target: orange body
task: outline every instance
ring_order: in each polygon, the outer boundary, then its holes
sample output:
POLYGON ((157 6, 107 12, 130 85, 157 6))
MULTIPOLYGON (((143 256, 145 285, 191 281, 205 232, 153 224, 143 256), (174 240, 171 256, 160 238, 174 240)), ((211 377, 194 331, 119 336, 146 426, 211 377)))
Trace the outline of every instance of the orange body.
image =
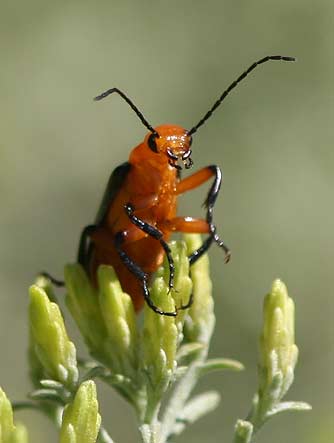
MULTIPOLYGON (((172 231, 195 232, 208 232, 207 222, 189 217, 183 218, 176 218, 177 202, 177 195, 188 188, 183 189, 178 185, 188 180, 179 181, 177 168, 171 165, 163 144, 165 142, 169 149, 173 148, 173 153, 181 158, 190 150, 190 138, 184 129, 178 126, 164 125, 155 129, 159 135, 158 152, 153 152, 148 146, 148 135, 143 142, 133 149, 129 158, 130 169, 114 198, 99 228, 91 236, 94 247, 90 265, 90 272, 94 279, 97 267, 101 264, 109 264, 113 266, 119 278, 123 290, 130 294, 137 310, 141 308, 144 302, 141 283, 135 275, 129 271, 120 258, 114 246, 113 240, 117 232, 125 232, 125 240, 123 249, 131 259, 139 265, 142 270, 150 275, 157 270, 164 257, 164 250, 158 241, 145 233, 133 224, 124 210, 125 204, 130 203, 134 206, 136 216, 163 232, 163 239, 167 242, 172 231)), ((205 181, 211 174, 205 173, 205 181)))

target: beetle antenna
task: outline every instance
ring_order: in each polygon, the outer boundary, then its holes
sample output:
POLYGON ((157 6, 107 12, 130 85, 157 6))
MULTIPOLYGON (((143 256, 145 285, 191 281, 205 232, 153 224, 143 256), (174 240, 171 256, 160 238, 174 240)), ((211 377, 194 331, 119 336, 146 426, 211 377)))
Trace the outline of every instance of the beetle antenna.
POLYGON ((188 135, 194 134, 198 129, 201 126, 210 118, 213 113, 220 105, 230 92, 251 72, 259 65, 271 60, 286 61, 293 61, 297 60, 293 57, 285 56, 267 56, 254 63, 244 72, 228 87, 214 104, 212 107, 196 125, 188 131, 188 135))
POLYGON ((147 127, 152 133, 156 134, 156 132, 154 129, 148 122, 143 115, 135 105, 122 91, 117 88, 112 88, 102 93, 94 98, 95 101, 99 101, 103 99, 113 93, 117 93, 118 94, 124 99, 139 118, 145 127, 147 127))

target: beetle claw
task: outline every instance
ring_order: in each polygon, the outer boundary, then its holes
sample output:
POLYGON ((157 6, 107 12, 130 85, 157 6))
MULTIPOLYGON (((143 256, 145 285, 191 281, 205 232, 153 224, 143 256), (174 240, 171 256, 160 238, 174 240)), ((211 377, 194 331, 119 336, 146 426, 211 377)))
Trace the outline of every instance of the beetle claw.
POLYGON ((229 250, 225 251, 225 255, 224 262, 225 264, 229 263, 229 262, 231 258, 231 252, 232 251, 229 250))
POLYGON ((130 203, 129 202, 125 204, 124 207, 125 210, 128 215, 131 216, 133 214, 134 210, 134 206, 130 203))
POLYGON ((194 295, 193 292, 192 292, 187 303, 184 306, 181 300, 181 305, 180 307, 176 309, 176 311, 180 310, 184 310, 190 308, 193 303, 193 299, 194 295))

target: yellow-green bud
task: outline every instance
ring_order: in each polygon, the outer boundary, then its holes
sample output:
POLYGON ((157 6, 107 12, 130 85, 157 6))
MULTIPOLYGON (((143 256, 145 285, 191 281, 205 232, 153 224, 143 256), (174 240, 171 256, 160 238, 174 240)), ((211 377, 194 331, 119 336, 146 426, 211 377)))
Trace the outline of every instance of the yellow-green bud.
MULTIPOLYGON (((171 292, 176 308, 179 308, 188 304, 192 294, 192 282, 189 273, 189 262, 186 245, 183 241, 171 241, 169 245, 173 258, 175 271, 174 280, 174 288, 171 292)), ((187 314, 188 310, 183 309, 179 309, 176 319, 176 324, 179 334, 179 341, 183 340, 183 328, 185 317, 187 314)), ((165 257, 163 269, 164 278, 167 285, 169 281, 169 268, 167 258, 165 257)))
POLYGON ((32 332, 30 327, 29 342, 28 356, 29 366, 29 374, 34 387, 39 388, 40 386, 40 380, 47 378, 44 368, 39 358, 36 353, 35 348, 35 344, 32 332))
POLYGON ((278 384, 278 398, 281 398, 289 388, 293 380, 294 370, 297 360, 298 354, 298 350, 294 340, 294 302, 288 295, 287 289, 284 283, 279 280, 274 280, 271 291, 265 298, 264 305, 264 318, 263 329, 260 341, 260 356, 261 386, 260 390, 270 387, 273 381, 278 384), (280 383, 274 380, 277 377, 281 379, 280 383))
MULTIPOLYGON (((189 315, 186 320, 186 328, 185 333, 188 341, 199 342, 205 345, 208 345, 212 334, 215 323, 214 308, 214 302, 212 296, 212 284, 210 279, 209 264, 209 260, 207 254, 204 254, 199 260, 192 265, 190 269, 193 286, 193 296, 194 300, 192 305, 188 312, 189 315)), ((195 250, 202 245, 203 241, 199 234, 186 234, 184 237, 189 255, 195 250)))
MULTIPOLYGON (((245 423, 252 424, 253 428, 253 433, 257 432, 264 422, 275 415, 284 411, 299 411, 312 409, 309 404, 303 402, 287 401, 281 401, 293 382, 294 374, 294 369, 297 361, 298 353, 294 338, 294 304, 292 299, 288 295, 287 289, 284 283, 278 279, 273 282, 270 293, 266 295, 264 302, 263 313, 263 324, 262 333, 260 339, 259 384, 258 392, 254 396, 251 410, 245 423)), ((239 440, 235 438, 235 443, 239 442, 249 441, 244 439, 239 440)))
MULTIPOLYGON (((144 366, 151 374, 151 378, 157 383, 166 375, 166 371, 172 371, 175 366, 175 361, 178 333, 174 317, 159 315, 147 306, 145 306, 144 320, 143 339, 144 366)), ((175 310, 175 305, 174 300, 163 277, 157 277, 154 281, 150 293, 151 297, 153 301, 161 310, 171 312, 175 310)))
MULTIPOLYGON (((147 405, 145 413, 145 422, 149 423, 157 413, 162 395, 167 389, 175 368, 176 368, 176 353, 178 341, 178 329, 176 323, 175 317, 160 315, 156 313, 146 305, 144 308, 144 322, 142 344, 142 350, 143 356, 142 360, 143 370, 142 374, 147 376, 146 385, 147 405)), ((175 305, 174 300, 166 282, 162 276, 158 276, 154 280, 150 291, 150 295, 155 305, 165 312, 171 312, 175 311, 175 305)))
POLYGON ((60 443, 96 443, 101 422, 101 418, 98 412, 98 403, 96 393, 96 387, 94 381, 88 380, 80 385, 73 401, 64 410, 60 435, 60 443))
POLYGON ((120 284, 112 267, 103 265, 98 268, 99 298, 100 308, 107 332, 104 341, 104 349, 109 355, 113 371, 127 376, 131 376, 131 372, 137 370, 137 349, 138 351, 136 317, 132 301, 130 296, 122 291, 120 284))
POLYGON ((62 383, 70 389, 75 385, 78 379, 78 372, 76 358, 76 350, 74 345, 69 339, 65 328, 63 319, 58 306, 49 300, 44 290, 34 284, 30 289, 30 305, 29 309, 32 346, 37 356, 45 371, 46 376, 62 383))
POLYGON ((51 302, 56 302, 56 297, 54 291, 54 287, 52 283, 49 278, 43 275, 38 275, 36 279, 34 284, 43 289, 51 302))
POLYGON ((80 330, 90 351, 94 355, 100 352, 103 341, 107 334, 107 332, 101 312, 98 300, 98 293, 96 289, 92 287, 86 273, 79 264, 72 264, 65 267, 65 280, 67 291, 66 302, 70 311, 80 330))
POLYGON ((239 419, 236 423, 235 428, 235 432, 234 439, 233 443, 251 443, 251 440, 253 432, 253 424, 248 421, 239 419))
POLYGON ((112 266, 101 265, 98 270, 98 289, 92 286, 83 268, 78 264, 65 266, 65 280, 68 293, 66 300, 70 310, 87 344, 92 355, 115 373, 121 374, 131 378, 137 370, 137 331, 135 311, 130 296, 123 292, 112 266))
POLYGON ((20 423, 17 423, 15 428, 13 432, 9 441, 9 443, 28 443, 28 435, 26 427, 20 423))
POLYGON ((11 435, 14 430, 13 413, 11 405, 3 390, 0 387, 0 443, 7 443, 9 440, 11 435))
POLYGON ((27 443, 28 439, 27 432, 24 426, 20 424, 14 426, 13 417, 13 413, 11 404, 3 390, 0 387, 0 443, 27 443))

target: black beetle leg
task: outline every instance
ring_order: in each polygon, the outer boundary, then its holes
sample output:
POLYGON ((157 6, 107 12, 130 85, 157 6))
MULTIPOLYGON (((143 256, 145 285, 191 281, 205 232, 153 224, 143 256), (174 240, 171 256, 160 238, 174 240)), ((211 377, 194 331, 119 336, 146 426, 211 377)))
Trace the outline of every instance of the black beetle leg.
POLYGON ((213 219, 213 211, 217 197, 219 193, 221 187, 222 179, 222 175, 221 171, 219 167, 215 165, 207 166, 214 172, 215 180, 210 188, 204 204, 207 209, 206 221, 208 223, 211 235, 204 241, 202 245, 189 256, 189 260, 191 265, 195 263, 203 254, 207 252, 213 241, 217 243, 217 245, 223 249, 225 253, 225 264, 230 260, 231 254, 229 248, 225 245, 224 241, 220 239, 216 232, 216 228, 212 221, 213 219))
POLYGON ((173 289, 174 285, 174 278, 175 270, 173 258, 171 254, 171 251, 168 244, 164 241, 162 232, 156 228, 134 215, 134 210, 133 206, 128 202, 125 206, 125 210, 129 218, 133 224, 143 231, 155 239, 159 241, 166 254, 169 266, 169 280, 168 287, 169 285, 169 290, 173 289))
POLYGON ((52 284, 58 287, 63 287, 65 286, 65 282, 61 280, 55 278, 47 272, 43 271, 38 274, 38 275, 46 278, 50 280, 52 284))
POLYGON ((188 301, 185 305, 181 305, 181 306, 176 309, 178 310, 184 310, 190 308, 193 303, 194 299, 194 295, 192 291, 191 293, 188 301))
POLYGON ((121 231, 115 234, 114 241, 115 247, 118 253, 120 258, 124 264, 133 275, 142 283, 143 295, 147 304, 152 310, 158 314, 162 315, 175 317, 177 315, 177 311, 167 312, 169 311, 163 311, 156 306, 153 302, 150 296, 147 283, 148 283, 148 276, 126 253, 122 248, 122 245, 124 241, 124 235, 121 231))

